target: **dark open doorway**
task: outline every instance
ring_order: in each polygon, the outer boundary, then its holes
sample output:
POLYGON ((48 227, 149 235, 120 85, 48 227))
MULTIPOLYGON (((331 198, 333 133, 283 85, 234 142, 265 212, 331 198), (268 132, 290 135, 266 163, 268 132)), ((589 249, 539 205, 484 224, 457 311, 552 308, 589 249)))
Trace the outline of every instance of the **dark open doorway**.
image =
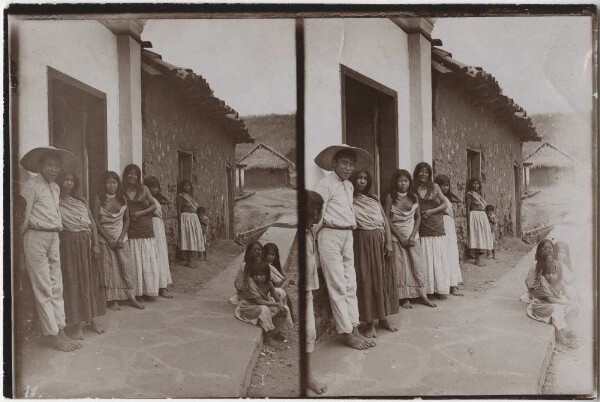
POLYGON ((389 189, 391 177, 398 164, 398 139, 397 92, 378 83, 344 66, 341 66, 342 100, 342 110, 344 143, 366 149, 373 157, 374 161, 369 170, 374 179, 371 191, 376 194, 382 199, 389 189))
POLYGON ((49 122, 50 144, 56 147, 72 151, 79 159, 79 166, 76 172, 80 180, 80 193, 88 199, 96 195, 100 188, 100 175, 107 170, 106 95, 102 92, 70 77, 48 66, 48 80, 49 122))

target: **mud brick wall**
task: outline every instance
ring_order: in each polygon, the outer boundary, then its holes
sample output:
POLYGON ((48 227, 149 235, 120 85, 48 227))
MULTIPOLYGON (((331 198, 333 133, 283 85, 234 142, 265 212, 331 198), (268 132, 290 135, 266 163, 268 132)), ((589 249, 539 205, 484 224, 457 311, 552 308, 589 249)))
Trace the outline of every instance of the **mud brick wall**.
POLYGON ((176 201, 179 172, 178 151, 185 151, 193 154, 192 171, 192 182, 194 189, 194 197, 200 206, 204 206, 210 219, 210 229, 209 238, 226 238, 226 208, 233 215, 233 205, 227 205, 227 163, 235 167, 235 144, 233 138, 209 115, 193 111, 191 106, 184 103, 183 96, 174 91, 167 80, 161 77, 142 74, 143 160, 143 176, 156 176, 160 183, 162 191, 173 203, 169 206, 163 205, 170 262, 175 260, 178 236, 176 201))
POLYGON ((487 202, 496 207, 499 220, 498 228, 499 236, 515 236, 513 228, 515 200, 514 164, 522 161, 521 140, 503 118, 484 106, 480 106, 475 98, 460 86, 453 77, 441 78, 434 79, 433 118, 433 163, 434 175, 445 174, 450 178, 452 190, 464 201, 460 204, 454 206, 460 255, 461 260, 467 247, 466 209, 464 202, 467 180, 467 147, 481 151, 481 179, 483 192, 487 202))

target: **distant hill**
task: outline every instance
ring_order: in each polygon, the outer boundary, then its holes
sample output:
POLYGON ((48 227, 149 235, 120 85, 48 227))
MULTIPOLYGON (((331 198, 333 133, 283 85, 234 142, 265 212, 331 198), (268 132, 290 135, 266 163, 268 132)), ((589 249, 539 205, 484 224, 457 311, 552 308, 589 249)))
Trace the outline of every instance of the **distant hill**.
POLYGON ((527 156, 544 142, 549 142, 566 152, 584 164, 591 163, 592 135, 592 117, 591 112, 579 114, 570 113, 535 114, 530 116, 536 128, 538 135, 542 137, 542 142, 528 142, 523 144, 523 157, 527 156))
POLYGON ((241 117, 250 133, 255 139, 255 144, 238 144, 236 147, 236 160, 238 160, 250 151, 259 143, 267 144, 288 158, 295 162, 296 135, 295 128, 295 114, 269 114, 271 115, 249 116, 241 117))

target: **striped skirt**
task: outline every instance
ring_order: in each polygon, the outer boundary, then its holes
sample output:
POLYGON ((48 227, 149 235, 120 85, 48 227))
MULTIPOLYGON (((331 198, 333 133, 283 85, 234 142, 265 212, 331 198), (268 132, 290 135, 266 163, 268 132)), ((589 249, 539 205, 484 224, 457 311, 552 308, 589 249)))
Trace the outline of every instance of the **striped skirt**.
POLYGON ((471 211, 469 217, 469 249, 492 250, 494 247, 494 241, 487 215, 484 211, 471 211))
POLYGON ((200 222, 196 213, 190 212, 182 212, 180 220, 180 225, 179 248, 183 251, 190 251, 205 252, 205 240, 200 222))
POLYGON ((167 241, 164 224, 162 219, 154 216, 152 219, 156 242, 159 267, 159 288, 165 288, 172 283, 168 255, 168 250, 167 241))

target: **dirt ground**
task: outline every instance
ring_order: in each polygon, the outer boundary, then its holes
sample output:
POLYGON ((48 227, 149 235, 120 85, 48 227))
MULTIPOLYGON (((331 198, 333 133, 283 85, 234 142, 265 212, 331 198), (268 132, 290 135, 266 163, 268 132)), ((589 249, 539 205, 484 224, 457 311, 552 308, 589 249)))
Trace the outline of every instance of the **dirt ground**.
POLYGON ((493 285, 495 281, 512 269, 522 257, 530 251, 533 246, 528 244, 517 238, 504 238, 499 240, 496 250, 496 259, 488 259, 484 257, 482 260, 486 265, 485 267, 480 267, 473 264, 473 259, 461 263, 461 268, 463 279, 463 283, 459 288, 469 291, 484 291, 493 285))
POLYGON ((297 288, 298 278, 298 247, 296 242, 291 253, 291 262, 288 272, 291 282, 286 292, 293 302, 295 324, 294 329, 285 334, 288 342, 275 344, 274 346, 264 345, 252 374, 251 384, 248 393, 248 397, 291 397, 300 395, 299 358, 298 333, 299 329, 298 320, 298 308, 299 304, 297 288))
POLYGON ((296 190, 289 188, 281 188, 277 189, 258 190, 251 196, 235 203, 235 233, 241 233, 259 227, 275 222, 280 216, 290 213, 297 214, 297 194, 296 190))
POLYGON ((230 240, 216 239, 209 245, 207 257, 209 261, 197 261, 198 267, 192 268, 176 263, 171 263, 171 273, 173 284, 168 289, 174 292, 193 294, 202 288, 205 284, 224 270, 231 261, 244 251, 243 247, 230 240))

